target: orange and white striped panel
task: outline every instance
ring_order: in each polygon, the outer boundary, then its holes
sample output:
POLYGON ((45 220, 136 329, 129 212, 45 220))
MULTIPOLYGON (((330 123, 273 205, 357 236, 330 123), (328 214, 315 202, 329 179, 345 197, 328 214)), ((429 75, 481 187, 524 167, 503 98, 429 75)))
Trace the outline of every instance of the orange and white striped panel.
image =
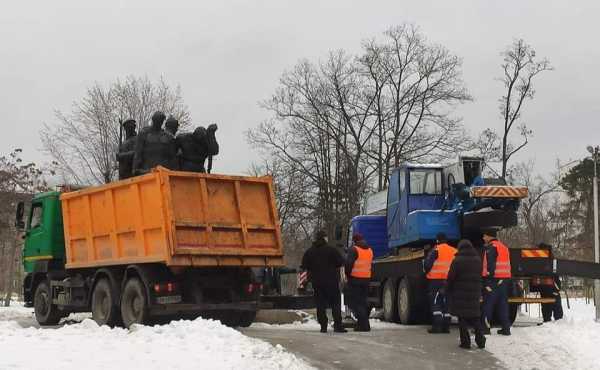
POLYGON ((526 198, 528 195, 528 188, 524 186, 475 186, 471 188, 471 197, 478 198, 526 198))
POLYGON ((525 249, 521 250, 521 257, 526 258, 549 258, 550 256, 550 251, 546 249, 525 249))

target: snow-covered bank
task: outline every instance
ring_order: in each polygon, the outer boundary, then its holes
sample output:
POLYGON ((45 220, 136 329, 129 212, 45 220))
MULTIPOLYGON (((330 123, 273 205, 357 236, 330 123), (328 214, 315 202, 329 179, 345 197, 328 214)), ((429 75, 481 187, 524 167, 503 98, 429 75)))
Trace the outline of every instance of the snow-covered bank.
MULTIPOLYGON (((508 337, 493 335, 489 337, 486 349, 492 353, 510 369, 579 369, 583 370, 600 369, 600 362, 598 358, 598 343, 600 343, 600 324, 594 321, 594 304, 585 304, 584 299, 572 299, 571 304, 571 309, 567 309, 566 302, 562 301, 565 315, 564 319, 539 326, 519 327, 513 327, 512 336, 508 337)), ((530 311, 535 315, 538 311, 538 307, 533 307, 530 311)))
POLYGON ((0 308, 0 369, 104 369, 284 369, 312 369, 306 363, 286 351, 280 346, 273 346, 265 342, 245 336, 237 331, 212 320, 177 321, 161 326, 137 326, 130 330, 118 328, 99 327, 93 320, 85 319, 80 323, 69 325, 54 329, 23 328, 21 321, 32 318, 31 309, 16 307, 0 308))

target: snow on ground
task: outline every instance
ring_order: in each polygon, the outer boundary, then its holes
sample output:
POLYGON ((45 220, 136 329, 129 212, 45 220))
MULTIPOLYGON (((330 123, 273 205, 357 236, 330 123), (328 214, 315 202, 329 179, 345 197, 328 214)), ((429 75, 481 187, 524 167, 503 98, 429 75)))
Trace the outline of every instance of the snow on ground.
MULTIPOLYGON (((280 330, 289 330, 312 331, 320 331, 320 325, 312 314, 298 310, 292 311, 303 319, 287 324, 271 324, 259 322, 253 323, 251 327, 254 328, 280 330)), ((393 329, 398 330, 406 327, 398 324, 381 321, 382 320, 372 317, 377 315, 372 315, 370 321, 371 329, 393 329)), ((332 331, 332 322, 330 317, 329 328, 332 331)))
POLYGON ((280 346, 273 346, 265 342, 247 337, 235 330, 224 326, 217 321, 201 319, 190 321, 181 320, 160 326, 136 326, 131 329, 101 327, 86 317, 82 322, 55 328, 40 329, 33 327, 24 328, 23 321, 33 320, 31 310, 18 305, 13 307, 0 308, 0 369, 59 369, 63 370, 74 369, 242 369, 286 369, 297 370, 312 369, 309 365, 286 351, 280 346))
MULTIPOLYGON (((595 310, 593 303, 586 304, 584 299, 571 299, 571 309, 567 309, 566 303, 563 299, 564 319, 538 326, 512 327, 512 336, 508 337, 496 335, 494 330, 493 335, 488 337, 486 349, 499 359, 510 369, 575 369, 580 370, 600 369, 600 362, 598 358, 598 345, 600 341, 600 323, 594 322, 595 310)), ((531 317, 536 317, 539 312, 539 306, 531 304, 529 313, 519 317, 516 321, 531 321, 531 317)))

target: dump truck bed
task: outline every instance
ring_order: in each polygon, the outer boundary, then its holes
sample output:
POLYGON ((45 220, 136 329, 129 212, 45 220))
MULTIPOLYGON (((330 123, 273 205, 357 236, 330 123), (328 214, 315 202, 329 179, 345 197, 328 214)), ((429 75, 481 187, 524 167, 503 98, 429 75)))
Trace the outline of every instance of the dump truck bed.
POLYGON ((283 264, 281 236, 271 177, 244 177, 193 173, 167 170, 159 167, 149 174, 100 186, 62 194, 61 199, 65 236, 66 268, 81 268, 138 263, 163 263, 172 267, 199 266, 279 266, 283 264))

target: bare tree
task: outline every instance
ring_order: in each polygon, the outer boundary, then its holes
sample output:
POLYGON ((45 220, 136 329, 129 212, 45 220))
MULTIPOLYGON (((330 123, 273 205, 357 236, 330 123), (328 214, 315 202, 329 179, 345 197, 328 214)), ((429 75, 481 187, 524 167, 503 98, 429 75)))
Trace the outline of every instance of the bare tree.
POLYGON ((503 121, 503 129, 501 137, 501 147, 502 179, 507 177, 507 165, 512 156, 525 147, 532 132, 521 119, 524 102, 534 98, 535 91, 533 85, 534 78, 542 72, 553 70, 548 59, 537 60, 535 49, 522 39, 517 39, 505 50, 501 53, 503 61, 502 65, 503 75, 500 79, 506 90, 505 94, 500 98, 499 110, 503 121), (522 140, 519 144, 512 144, 510 140, 511 133, 516 127, 522 140))
POLYGON ((273 113, 273 117, 247 133, 249 142, 261 150, 266 157, 294 168, 297 174, 307 180, 311 192, 315 219, 325 224, 331 236, 359 212, 361 199, 365 193, 373 187, 380 189, 386 187, 391 168, 406 160, 422 160, 440 157, 454 152, 465 140, 460 121, 450 116, 453 106, 470 99, 461 78, 461 61, 441 46, 429 44, 415 26, 405 25, 391 29, 384 34, 382 42, 375 39, 364 41, 361 55, 352 55, 344 51, 331 52, 324 61, 314 63, 304 60, 282 75, 279 87, 270 99, 262 103, 263 107, 273 113))
POLYGON ((0 257, 0 291, 5 292, 4 305, 9 306, 15 281, 21 279, 15 272, 21 260, 22 239, 13 225, 17 201, 28 199, 34 193, 47 190, 47 185, 43 179, 44 171, 33 163, 22 162, 20 149, 16 149, 7 155, 0 157, 0 239, 2 246, 0 257))
POLYGON ((191 122, 188 107, 184 104, 180 87, 172 88, 162 79, 155 83, 151 82, 146 76, 142 78, 130 76, 122 80, 118 80, 105 87, 98 83, 89 88, 81 100, 73 103, 72 111, 67 114, 60 111, 55 112, 57 123, 45 124, 41 134, 41 138, 44 149, 58 164, 58 168, 65 181, 83 185, 107 183, 115 179, 117 169, 115 157, 118 148, 120 136, 119 121, 128 118, 133 118, 138 122, 139 128, 147 125, 153 112, 157 110, 161 110, 178 118, 183 128, 191 122))

